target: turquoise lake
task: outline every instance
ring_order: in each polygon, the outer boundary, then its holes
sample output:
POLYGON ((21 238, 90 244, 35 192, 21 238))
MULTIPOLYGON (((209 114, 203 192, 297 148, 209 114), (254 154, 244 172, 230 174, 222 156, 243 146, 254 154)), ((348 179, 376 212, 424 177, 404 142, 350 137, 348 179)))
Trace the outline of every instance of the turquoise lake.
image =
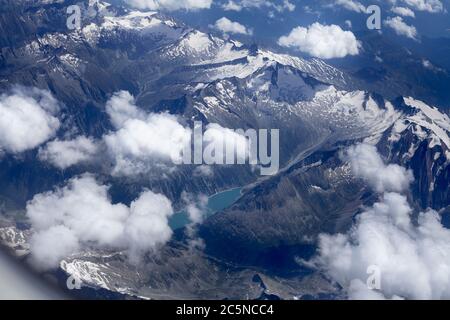
MULTIPOLYGON (((242 188, 235 188, 222 192, 218 193, 210 197, 208 200, 206 216, 209 216, 216 213, 221 211, 235 203, 241 195, 242 188)), ((175 213, 171 218, 169 222, 170 227, 174 230, 184 227, 190 223, 187 213, 184 211, 180 211, 182 212, 175 213)))

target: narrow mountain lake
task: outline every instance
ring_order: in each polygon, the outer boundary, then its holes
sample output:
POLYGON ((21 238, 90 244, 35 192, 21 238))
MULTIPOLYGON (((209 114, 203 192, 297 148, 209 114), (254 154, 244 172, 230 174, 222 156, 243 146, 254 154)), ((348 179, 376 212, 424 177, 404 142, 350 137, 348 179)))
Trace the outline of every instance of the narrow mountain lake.
MULTIPOLYGON (((241 195, 242 188, 235 188, 221 192, 214 195, 209 198, 205 215, 209 216, 221 211, 235 203, 241 195)), ((169 222, 170 227, 174 230, 184 227, 190 223, 188 215, 185 211, 181 211, 174 214, 171 218, 169 222)))

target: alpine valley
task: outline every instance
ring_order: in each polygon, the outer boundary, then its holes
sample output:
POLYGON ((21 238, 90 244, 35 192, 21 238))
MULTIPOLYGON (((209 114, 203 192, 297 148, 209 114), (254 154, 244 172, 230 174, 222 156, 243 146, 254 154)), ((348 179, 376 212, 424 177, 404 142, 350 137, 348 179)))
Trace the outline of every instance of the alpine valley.
POLYGON ((184 210, 184 194, 211 195, 241 187, 241 195, 226 208, 208 216, 201 224, 175 229, 170 239, 153 252, 148 252, 138 264, 130 262, 125 251, 87 245, 60 262, 58 270, 45 272, 64 288, 69 275, 81 280, 83 288, 69 293, 82 298, 144 299, 346 299, 347 291, 320 270, 305 262, 316 255, 318 236, 323 233, 346 233, 363 208, 373 206, 378 196, 363 180, 355 176, 342 153, 348 147, 362 142, 376 146, 384 161, 410 169, 414 178, 407 195, 416 216, 428 208, 436 210, 446 222, 450 211, 450 120, 445 107, 414 97, 415 80, 410 78, 411 86, 404 85, 405 79, 390 78, 378 86, 358 75, 337 68, 319 59, 277 53, 259 46, 222 38, 196 30, 168 15, 157 12, 133 10, 121 5, 97 1, 91 4, 97 14, 85 15, 80 29, 67 30, 67 5, 78 4, 87 9, 86 4, 75 0, 58 1, 38 0, 0 0, 0 94, 17 85, 47 90, 61 105, 60 126, 56 135, 60 140, 81 135, 99 140, 115 127, 107 113, 107 103, 115 93, 128 90, 142 112, 172 115, 189 128, 197 121, 233 129, 280 129, 280 171, 274 176, 264 177, 250 166, 211 166, 205 174, 197 165, 181 166, 173 170, 154 168, 136 176, 111 174, 114 163, 103 161, 84 163, 62 169, 40 160, 40 147, 18 153, 3 152, 0 159, 0 240, 20 259, 28 263, 30 251, 30 238, 34 231, 25 213, 27 204, 37 194, 45 193, 86 172, 94 173, 99 181, 110 186, 109 193, 113 203, 130 204, 145 189, 164 195, 172 202, 176 212, 184 210))

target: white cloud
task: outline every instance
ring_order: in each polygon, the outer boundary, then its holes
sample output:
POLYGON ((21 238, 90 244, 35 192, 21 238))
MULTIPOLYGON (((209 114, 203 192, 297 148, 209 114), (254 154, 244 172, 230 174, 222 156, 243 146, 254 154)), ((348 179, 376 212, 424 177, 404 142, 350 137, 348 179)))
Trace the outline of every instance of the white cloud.
POLYGON ((203 141, 205 147, 204 154, 205 161, 209 164, 235 164, 237 159, 238 163, 242 163, 250 156, 250 144, 248 139, 244 136, 228 128, 224 128, 218 124, 209 124, 204 132, 203 141))
POLYGON ((135 175, 140 173, 147 172, 158 162, 167 162, 171 160, 180 161, 185 146, 190 143, 191 135, 190 129, 185 128, 177 121, 176 117, 166 114, 149 114, 145 120, 137 119, 130 119, 124 123, 122 128, 105 136, 104 139, 108 152, 116 164, 112 174, 119 175, 135 175))
POLYGON ((361 144, 356 146, 349 148, 344 156, 345 160, 349 161, 352 171, 355 176, 363 178, 370 186, 378 192, 392 191, 395 192, 401 192, 407 189, 413 180, 413 176, 411 172, 398 165, 390 164, 386 165, 377 151, 376 147, 366 144, 361 144))
POLYGON ((62 141, 57 139, 46 144, 45 147, 41 148, 38 155, 41 161, 46 161, 57 167, 57 168, 64 169, 80 163, 86 163, 92 161, 95 157, 98 151, 98 147, 95 140, 81 136, 72 140, 62 141))
POLYGON ((357 146, 349 150, 350 163, 355 174, 364 179, 379 192, 395 190, 399 191, 385 193, 379 201, 358 216, 349 234, 321 235, 319 239, 319 255, 315 261, 325 272, 346 289, 350 299, 450 299, 450 230, 443 227, 438 213, 432 210, 420 213, 417 223, 412 221, 413 210, 408 203, 407 198, 399 193, 406 190, 411 177, 408 171, 382 164, 380 155, 374 153, 373 147, 357 146), (370 290, 367 284, 369 267, 375 267, 380 271, 379 276, 380 289, 376 291, 370 290), (375 177, 374 169, 378 171, 379 178, 375 177), (393 182, 396 178, 401 182, 393 182))
POLYGON ((187 213, 192 224, 194 225, 202 223, 207 213, 208 197, 202 194, 197 197, 195 197, 183 191, 182 195, 182 199, 185 205, 185 209, 187 213))
POLYGON ((90 162, 99 159, 112 164, 111 174, 119 176, 134 176, 144 173, 148 173, 157 167, 166 168, 173 165, 172 161, 180 161, 183 149, 190 144, 191 136, 191 130, 182 126, 178 121, 176 117, 165 113, 161 114, 147 113, 137 107, 133 96, 124 90, 114 94, 106 105, 106 111, 115 129, 107 134, 97 141, 81 136, 74 139, 65 141, 57 140, 50 142, 38 152, 41 161, 46 161, 63 170, 77 164, 90 162))
POLYGON ((247 29, 247 27, 237 22, 234 22, 225 17, 222 17, 215 22, 214 28, 224 33, 241 34, 247 35, 251 35, 253 30, 247 29))
POLYGON ((103 138, 107 151, 114 163, 113 175, 134 175, 149 171, 158 162, 166 162, 170 160, 180 161, 183 149, 190 143, 191 137, 191 130, 182 126, 178 121, 176 117, 168 114, 162 114, 146 113, 140 110, 135 106, 133 97, 127 92, 119 92, 108 101, 106 110, 117 130, 106 135, 103 138))
POLYGON ((108 186, 100 185, 91 175, 86 175, 70 180, 67 186, 51 192, 36 195, 27 205, 26 210, 34 232, 31 241, 31 248, 32 258, 37 267, 44 269, 55 268, 61 259, 75 253, 84 246, 90 246, 96 248, 111 248, 128 250, 130 257, 136 259, 141 254, 154 249, 170 239, 172 232, 168 224, 168 219, 173 213, 171 202, 165 197, 146 190, 128 207, 121 203, 113 204, 108 195, 108 186))
POLYGON ((242 10, 243 8, 243 6, 241 4, 231 0, 226 3, 222 5, 222 8, 226 11, 238 11, 238 12, 242 10))
POLYGON ((9 94, 2 94, 0 97, 0 151, 2 150, 11 153, 19 153, 27 150, 34 149, 54 136, 60 125, 60 121, 55 117, 59 110, 58 102, 52 96, 49 92, 34 88, 14 87, 9 94))
POLYGON ((411 218, 412 210, 408 204, 406 197, 396 193, 386 193, 381 201, 361 214, 351 232, 347 235, 322 235, 320 239, 320 263, 331 277, 348 289, 349 297, 353 299, 367 299, 394 298, 401 297, 409 299, 450 299, 450 231, 442 226, 438 212, 431 211, 421 213, 416 227, 412 222, 411 218), (367 270, 368 266, 377 266, 380 271, 381 292, 377 293, 368 289, 366 282, 368 277, 367 270))
POLYGON ((422 11, 426 11, 432 13, 444 12, 444 7, 442 1, 438 0, 403 0, 404 3, 417 10, 422 11))
POLYGON ((45 230, 38 231, 33 235, 30 241, 30 249, 32 253, 32 259, 35 265, 38 269, 45 270, 53 269, 58 266, 60 261, 81 249, 80 248, 79 240, 72 230, 62 225, 54 225, 45 230))
MULTIPOLYGON (((158 114, 146 112, 136 106, 133 96, 127 92, 121 91, 113 95, 106 105, 106 111, 109 116, 114 129, 97 141, 81 136, 71 140, 64 141, 56 139, 39 150, 39 157, 41 161, 46 161, 63 170, 76 164, 94 162, 108 164, 103 168, 108 168, 113 176, 136 176, 142 174, 161 174, 161 170, 167 172, 174 169, 175 165, 185 163, 191 152, 192 129, 182 125, 176 116, 166 113, 158 114), (185 160, 182 155, 187 151, 185 160)), ((217 124, 209 124, 202 136, 205 149, 205 164, 234 164, 237 158, 240 164, 249 158, 250 144, 248 138, 232 130, 224 128, 217 124)), ((196 170, 194 174, 212 175, 212 169, 196 170)))
POLYGON ((422 59, 422 66, 425 68, 434 72, 440 72, 444 73, 446 72, 445 70, 438 67, 437 67, 431 63, 432 62, 426 59, 422 59))
POLYGON ((169 225, 169 217, 173 215, 172 205, 169 199, 162 195, 154 193, 150 191, 145 191, 138 199, 131 203, 130 208, 130 214, 125 223, 124 231, 124 235, 128 244, 129 252, 131 259, 135 261, 139 260, 142 254, 154 249, 158 246, 167 242, 172 237, 172 231, 169 225))
POLYGON ((278 12, 288 11, 290 12, 294 11, 296 7, 293 3, 288 0, 284 0, 276 2, 277 1, 261 0, 229 0, 221 6, 226 11, 243 11, 241 10, 246 9, 259 8, 257 9, 265 8, 272 9, 278 12))
POLYGON ((284 0, 283 3, 283 8, 291 12, 295 11, 296 5, 292 3, 288 0, 284 0))
POLYGON ((136 106, 134 97, 127 91, 119 91, 112 96, 108 101, 106 105, 106 111, 109 116, 112 123, 116 128, 122 128, 126 121, 130 119, 145 119, 145 113, 136 106))
POLYGON ((309 28, 300 27, 294 28, 289 35, 281 37, 278 42, 282 46, 295 48, 314 57, 326 59, 337 58, 342 58, 348 55, 355 55, 359 54, 360 44, 353 33, 350 31, 345 31, 336 25, 323 25, 319 23, 313 23, 309 28))
POLYGON ((417 39, 417 31, 415 27, 409 25, 404 22, 402 17, 397 16, 393 18, 390 17, 384 21, 384 24, 391 28, 395 31, 397 35, 405 36, 412 39, 417 39))
POLYGON ((141 9, 160 10, 166 10, 170 11, 181 10, 190 10, 209 9, 214 1, 212 0, 124 0, 129 4, 134 7, 141 9))
MULTIPOLYGON (((361 279, 355 279, 351 281, 349 286, 347 290, 348 292, 348 297, 353 300, 385 300, 385 297, 379 292, 378 291, 369 289, 368 285, 360 280, 361 279)), ((397 296, 393 296, 391 300, 397 300, 397 296)))
POLYGON ((352 11, 360 13, 366 13, 366 8, 364 5, 357 1, 353 0, 336 0, 335 3, 337 5, 341 6, 346 9, 352 11))
POLYGON ((401 16, 408 17, 415 17, 415 15, 414 11, 409 8, 405 7, 394 7, 390 10, 394 13, 401 16))

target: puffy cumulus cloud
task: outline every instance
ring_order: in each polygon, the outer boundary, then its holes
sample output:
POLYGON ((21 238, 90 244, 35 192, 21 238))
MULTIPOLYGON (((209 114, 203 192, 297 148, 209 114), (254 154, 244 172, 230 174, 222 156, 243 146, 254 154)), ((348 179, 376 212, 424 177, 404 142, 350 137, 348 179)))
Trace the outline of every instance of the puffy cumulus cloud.
POLYGON ((130 208, 130 213, 124 227, 124 235, 128 245, 130 258, 134 261, 138 261, 143 254, 153 249, 162 244, 166 243, 172 237, 172 230, 169 225, 169 217, 173 215, 172 205, 169 199, 162 195, 154 193, 150 191, 145 191, 138 199, 131 203, 130 208))
POLYGON ((128 4, 132 6, 140 9, 161 10, 175 11, 178 10, 190 10, 209 9, 214 1, 212 0, 125 0, 128 4))
POLYGON ((342 58, 348 55, 359 55, 360 43, 351 31, 345 31, 336 25, 323 25, 319 23, 315 23, 307 28, 301 27, 294 28, 289 35, 281 37, 278 42, 280 46, 295 48, 314 57, 325 59, 338 58, 342 58))
POLYGON ((404 36, 405 36, 411 39, 417 40, 417 31, 415 27, 411 26, 404 22, 402 17, 397 16, 395 17, 391 17, 387 18, 384 22, 385 25, 393 29, 397 35, 404 36))
POLYGON ((444 8, 443 4, 441 0, 402 0, 404 3, 413 8, 420 11, 424 11, 432 13, 436 13, 443 12, 444 8))
POLYGON ((368 144, 359 144, 359 145, 351 147, 347 150, 343 158, 349 162, 354 175, 363 179, 374 189, 378 192, 383 192, 387 191, 400 192, 407 190, 410 184, 413 180, 412 172, 400 166, 393 164, 386 165, 377 151, 376 147, 368 144))
POLYGON ((121 203, 113 204, 108 195, 108 186, 100 184, 90 174, 72 179, 66 186, 53 191, 37 195, 27 204, 26 212, 32 226, 34 233, 31 239, 31 254, 36 266, 43 269, 56 268, 61 259, 75 253, 82 247, 87 246, 98 248, 111 248, 127 250, 131 258, 136 259, 141 254, 152 250, 170 239, 172 232, 168 224, 168 219, 173 213, 171 202, 164 196, 148 191, 143 192, 129 207, 121 203))
POLYGON ((36 267, 41 270, 50 270, 58 267, 60 261, 81 249, 80 248, 79 240, 73 231, 62 225, 56 225, 48 228, 48 229, 36 232, 32 237, 30 241, 30 249, 32 253, 32 260, 36 267))
POLYGON ((245 26, 237 22, 234 22, 225 17, 222 17, 215 22, 214 28, 224 33, 241 34, 248 35, 252 35, 253 31, 245 26))
POLYGON ((410 17, 414 18, 415 16, 415 15, 414 11, 409 8, 405 7, 394 7, 390 10, 394 13, 398 15, 406 17, 410 17))
POLYGON ((178 123, 176 117, 166 114, 149 114, 145 120, 137 119, 131 119, 125 122, 122 128, 115 132, 108 134, 103 138, 109 154, 114 162, 113 175, 132 175, 147 172, 156 165, 171 161, 177 161, 181 162, 183 151, 191 139, 191 131, 178 123))
POLYGON ((133 97, 127 92, 119 92, 110 99, 107 104, 106 110, 117 130, 106 135, 103 138, 107 151, 114 163, 113 175, 133 175, 148 171, 155 166, 157 162, 166 162, 170 160, 181 161, 183 151, 187 145, 190 145, 191 137, 191 130, 181 125, 178 121, 176 117, 168 114, 162 114, 146 113, 139 109, 135 106, 133 97))
POLYGON ((278 12, 288 11, 290 12, 294 11, 296 7, 293 3, 288 0, 277 1, 261 0, 228 0, 226 3, 222 4, 222 8, 226 11, 242 11, 243 9, 262 8, 266 8, 274 10, 278 12))
POLYGON ((38 156, 41 161, 45 161, 50 163, 56 167, 61 169, 65 169, 77 164, 90 162, 94 159, 98 152, 99 148, 97 144, 93 139, 81 136, 71 140, 62 141, 57 139, 48 143, 44 147, 39 150, 38 156))
POLYGON ((108 101, 106 105, 106 111, 110 119, 112 124, 117 128, 122 128, 127 120, 132 119, 145 119, 145 113, 136 106, 134 97, 127 91, 119 91, 114 94, 108 101))
MULTIPOLYGON (((156 169, 183 163, 184 152, 191 149, 192 130, 180 124, 175 116, 164 113, 162 114, 146 113, 136 107, 132 96, 125 92, 119 92, 113 96, 107 104, 106 110, 116 130, 104 136, 103 141, 109 157, 114 164, 113 175, 119 175, 131 176, 156 169)), ((249 156, 249 143, 246 137, 217 124, 209 124, 203 135, 203 141, 206 156, 204 160, 209 164, 226 164, 231 155, 236 159, 243 161, 249 156)))
POLYGON ((240 134, 228 128, 224 128, 218 124, 209 124, 204 132, 203 141, 205 147, 204 152, 204 161, 208 164, 235 164, 237 159, 237 163, 244 163, 246 159, 250 156, 252 151, 251 148, 250 143, 246 136, 240 134))
POLYGON ((180 161, 184 149, 191 142, 191 130, 182 126, 178 121, 176 117, 165 113, 161 114, 148 113, 136 107, 134 98, 129 92, 121 91, 114 94, 106 104, 106 110, 114 129, 97 141, 81 136, 68 141, 57 140, 50 142, 38 152, 41 161, 46 161, 59 168, 64 169, 82 163, 88 163, 96 160, 111 164, 111 174, 119 176, 133 176, 149 172, 157 167, 166 167, 173 161, 180 161))
MULTIPOLYGON (((103 169, 107 169, 109 173, 115 176, 136 176, 140 174, 173 170, 175 165, 182 164, 191 164, 192 150, 192 130, 182 125, 176 116, 165 113, 158 114, 146 112, 136 106, 133 96, 129 92, 121 91, 113 95, 106 105, 106 111, 114 128, 99 139, 95 140, 82 136, 69 140, 54 140, 39 150, 39 157, 41 161, 47 161, 58 168, 63 169, 79 164, 94 163, 104 163, 103 169)), ((244 135, 216 124, 209 124, 202 135, 195 139, 201 139, 205 148, 205 164, 235 164, 236 158, 242 165, 250 155, 250 140, 244 135)), ((193 174, 212 175, 212 169, 205 170, 197 169, 193 174)), ((257 151, 253 151, 252 155, 256 155, 257 151)))
POLYGON ((357 1, 353 0, 336 0, 334 3, 334 4, 342 7, 348 10, 360 13, 365 13, 366 11, 366 7, 361 3, 357 1))
MULTIPOLYGON (((450 299, 450 230, 443 227, 439 214, 432 210, 419 213, 417 223, 412 221, 413 211, 406 197, 398 192, 387 192, 371 207, 366 209, 357 217, 354 225, 348 234, 320 235, 319 240, 318 256, 315 261, 329 276, 343 286, 351 299, 450 299), (370 290, 368 283, 372 284, 369 274, 376 276, 380 287, 376 290, 370 290), (373 270, 380 271, 372 274, 373 270)), ((379 192, 393 190, 404 191, 411 178, 410 173, 404 170, 389 168, 381 162, 381 157, 376 155, 373 147, 361 145, 350 149, 349 156, 355 174, 365 179, 379 192), (367 171, 367 166, 373 166, 380 177, 391 175, 402 182, 396 183, 391 179, 375 178, 372 170, 367 171)))
POLYGON ((450 231, 442 226, 439 214, 433 211, 424 212, 420 214, 417 227, 411 221, 412 210, 405 197, 397 193, 386 193, 381 201, 365 211, 359 216, 355 225, 348 235, 321 235, 319 249, 320 254, 319 263, 331 277, 348 290, 349 298, 354 299, 367 299, 396 298, 400 297, 408 299, 450 299, 450 231), (367 284, 369 266, 375 266, 379 269, 380 291, 369 290, 367 284))
POLYGON ((12 153, 18 153, 33 149, 45 142, 53 137, 60 126, 60 123, 56 116, 60 108, 58 102, 48 91, 40 90, 36 88, 14 87, 10 92, 0 95, 0 151, 12 153))
MULTIPOLYGON (((383 294, 375 290, 370 289, 367 284, 362 281, 358 279, 356 279, 351 281, 347 290, 348 294, 348 297, 353 300, 384 300, 386 299, 383 294)), ((402 300, 400 297, 392 297, 392 300, 398 300, 396 299, 402 300)))

